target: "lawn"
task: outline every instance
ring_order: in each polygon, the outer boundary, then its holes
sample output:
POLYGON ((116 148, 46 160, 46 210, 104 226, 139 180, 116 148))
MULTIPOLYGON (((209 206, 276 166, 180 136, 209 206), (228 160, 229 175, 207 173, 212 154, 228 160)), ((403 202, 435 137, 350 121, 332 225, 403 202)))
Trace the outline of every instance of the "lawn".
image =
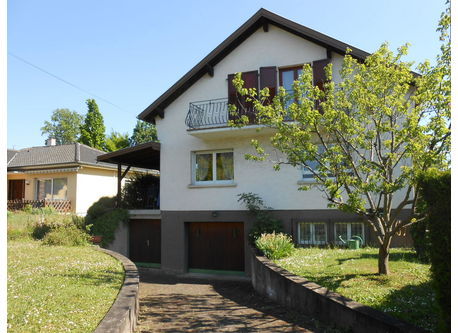
POLYGON ((292 256, 276 261, 278 265, 297 275, 303 276, 307 279, 347 297, 428 330, 433 332, 438 319, 438 313, 434 304, 434 294, 431 283, 429 265, 423 264, 417 261, 413 251, 409 249, 391 249, 390 264, 391 276, 377 276, 377 265, 378 249, 372 248, 366 248, 357 250, 337 249, 302 248, 295 250, 292 256))
POLYGON ((92 332, 110 308, 118 293, 124 278, 124 272, 121 263, 108 255, 97 251, 92 246, 76 247, 50 246, 42 245, 39 240, 8 240, 8 286, 7 307, 8 332, 65 332, 69 331, 80 332, 92 332))

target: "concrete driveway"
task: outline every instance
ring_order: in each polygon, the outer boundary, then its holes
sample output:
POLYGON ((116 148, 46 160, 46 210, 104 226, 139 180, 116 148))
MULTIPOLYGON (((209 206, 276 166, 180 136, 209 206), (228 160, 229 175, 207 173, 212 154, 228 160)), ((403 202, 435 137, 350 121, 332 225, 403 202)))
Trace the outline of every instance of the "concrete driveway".
POLYGON ((230 281, 167 275, 157 270, 140 268, 140 312, 137 332, 339 332, 320 323, 312 318, 284 308, 256 294, 248 280, 230 281))

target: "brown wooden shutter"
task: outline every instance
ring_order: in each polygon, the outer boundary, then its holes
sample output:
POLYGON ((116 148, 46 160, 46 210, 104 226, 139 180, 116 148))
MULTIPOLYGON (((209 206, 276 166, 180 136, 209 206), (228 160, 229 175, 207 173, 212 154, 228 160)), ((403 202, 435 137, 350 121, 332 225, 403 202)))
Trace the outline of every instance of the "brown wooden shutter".
POLYGON ((325 69, 324 71, 325 66, 329 64, 331 61, 331 59, 324 59, 322 60, 314 61, 312 65, 313 71, 313 81, 314 85, 319 87, 322 91, 324 88, 324 84, 326 80, 325 69))
MULTIPOLYGON (((255 116, 254 109, 252 103, 245 100, 245 98, 237 94, 236 90, 232 82, 235 76, 234 74, 228 74, 228 104, 236 105, 238 111, 240 115, 244 115, 248 116, 250 123, 254 123, 256 117, 255 116)), ((256 69, 255 71, 245 72, 242 73, 242 79, 244 82, 244 88, 253 88, 258 89, 258 72, 256 69)), ((235 116, 229 115, 229 119, 234 120, 235 116)))
MULTIPOLYGON (((313 76, 313 83, 314 85, 319 87, 320 90, 324 90, 324 84, 326 81, 325 67, 331 62, 331 59, 327 58, 327 59, 318 60, 313 62, 312 64, 313 76)), ((316 101, 316 107, 322 114, 322 109, 320 105, 322 101, 321 99, 320 101, 316 101)))
POLYGON ((261 90, 267 87, 269 89, 269 93, 270 95, 268 99, 266 104, 270 104, 276 94, 277 90, 277 68, 274 66, 271 66, 267 67, 261 67, 260 70, 260 88, 261 90))
POLYGON ((233 84, 232 82, 235 76, 235 74, 229 74, 228 77, 228 104, 236 104, 237 98, 237 94, 236 89, 233 84))

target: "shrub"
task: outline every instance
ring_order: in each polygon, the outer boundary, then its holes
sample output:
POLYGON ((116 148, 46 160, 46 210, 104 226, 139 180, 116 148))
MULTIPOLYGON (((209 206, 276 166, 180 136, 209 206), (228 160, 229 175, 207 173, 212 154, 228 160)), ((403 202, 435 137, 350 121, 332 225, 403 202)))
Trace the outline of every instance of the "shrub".
POLYGON ((85 232, 86 228, 83 218, 73 215, 51 214, 46 215, 40 215, 35 217, 35 221, 33 225, 33 229, 32 234, 33 238, 38 239, 43 239, 46 235, 48 233, 53 230, 61 227, 74 226, 79 229, 85 232))
POLYGON ((51 206, 36 208, 35 208, 30 204, 26 204, 24 208, 23 207, 23 212, 30 214, 37 215, 47 215, 56 214, 57 212, 55 208, 51 206))
POLYGON ((258 237, 259 238, 262 234, 267 233, 279 233, 283 231, 283 226, 280 220, 273 218, 271 214, 271 208, 266 206, 260 196, 256 194, 250 192, 248 193, 242 193, 238 195, 238 202, 243 202, 252 215, 254 215, 256 220, 255 220, 254 224, 249 233, 249 240, 253 245, 258 237))
POLYGON ((416 252, 417 257, 421 262, 428 263, 430 262, 430 248, 431 246, 429 234, 428 225, 429 224, 427 220, 422 221, 418 222, 411 225, 410 230, 413 242, 413 245, 416 252))
POLYGON ((91 235, 98 235, 102 236, 102 246, 106 246, 114 240, 114 234, 120 222, 127 223, 129 219, 129 215, 127 210, 119 208, 115 208, 116 202, 116 197, 102 197, 89 208, 85 220, 86 226, 91 228, 91 235))
POLYGON ((262 234, 255 242, 257 248, 262 251, 267 258, 274 260, 283 258, 291 255, 294 249, 294 245, 290 236, 282 233, 274 233, 267 234, 262 234))
POLYGON ((135 174, 128 183, 124 186, 122 193, 122 207, 130 209, 152 209, 159 207, 158 197, 159 199, 159 177, 155 176, 151 174, 135 174))
POLYGON ((71 224, 66 226, 60 226, 52 230, 47 233, 43 240, 44 245, 69 246, 81 246, 88 245, 91 237, 87 233, 82 230, 71 224))
POLYGON ((97 201, 91 205, 91 206, 88 210, 85 219, 86 226, 87 225, 93 222, 91 221, 116 208, 116 197, 102 197, 97 201))
POLYGON ((451 302, 450 298, 451 284, 451 171, 439 171, 435 169, 430 169, 421 176, 419 180, 420 193, 423 199, 426 203, 426 211, 428 216, 431 245, 430 249, 431 267, 433 282, 437 297, 438 304, 441 310, 440 326, 439 330, 445 332, 449 332, 451 328, 451 302))

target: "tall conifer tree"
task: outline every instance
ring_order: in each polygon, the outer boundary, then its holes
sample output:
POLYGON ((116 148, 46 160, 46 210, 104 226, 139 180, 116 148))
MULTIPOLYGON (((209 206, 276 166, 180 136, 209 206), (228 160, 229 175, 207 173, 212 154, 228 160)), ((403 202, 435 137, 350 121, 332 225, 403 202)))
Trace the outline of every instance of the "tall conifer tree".
POLYGON ((81 127, 81 133, 80 142, 87 145, 97 149, 104 150, 106 145, 105 128, 103 117, 99 110, 97 103, 94 99, 88 99, 86 103, 88 107, 88 111, 85 117, 83 125, 81 127))

